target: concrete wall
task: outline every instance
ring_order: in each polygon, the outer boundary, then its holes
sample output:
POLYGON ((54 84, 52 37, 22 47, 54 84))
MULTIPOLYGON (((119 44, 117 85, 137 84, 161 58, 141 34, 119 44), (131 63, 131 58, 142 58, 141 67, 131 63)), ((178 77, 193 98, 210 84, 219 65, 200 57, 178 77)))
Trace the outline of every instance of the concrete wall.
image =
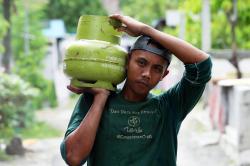
POLYGON ((225 109, 222 113, 225 120, 225 130, 222 134, 221 139, 221 145, 224 150, 232 159, 236 161, 237 166, 245 166, 250 165, 250 157, 246 154, 250 154, 250 79, 248 79, 245 85, 221 86, 221 92, 222 98, 221 100, 225 109))

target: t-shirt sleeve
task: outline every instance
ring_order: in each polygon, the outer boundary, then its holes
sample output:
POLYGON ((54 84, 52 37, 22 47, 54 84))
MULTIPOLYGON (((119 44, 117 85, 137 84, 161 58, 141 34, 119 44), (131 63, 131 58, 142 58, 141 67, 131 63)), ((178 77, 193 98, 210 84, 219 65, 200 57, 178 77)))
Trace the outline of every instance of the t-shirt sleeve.
POLYGON ((65 141, 68 135, 74 131, 80 124, 82 120, 85 116, 91 105, 92 101, 92 99, 90 95, 88 94, 83 94, 85 95, 81 95, 76 105, 72 114, 66 131, 65 134, 64 138, 60 146, 61 155, 65 162, 67 163, 66 158, 66 146, 65 141))
POLYGON ((185 64, 185 71, 182 78, 177 84, 162 95, 162 98, 163 102, 167 102, 171 108, 171 111, 175 111, 171 114, 177 117, 175 117, 177 121, 177 122, 181 122, 197 103, 199 100, 204 90, 206 83, 210 80, 211 76, 211 72, 212 64, 211 59, 210 57, 205 60, 201 62, 192 64, 185 64))

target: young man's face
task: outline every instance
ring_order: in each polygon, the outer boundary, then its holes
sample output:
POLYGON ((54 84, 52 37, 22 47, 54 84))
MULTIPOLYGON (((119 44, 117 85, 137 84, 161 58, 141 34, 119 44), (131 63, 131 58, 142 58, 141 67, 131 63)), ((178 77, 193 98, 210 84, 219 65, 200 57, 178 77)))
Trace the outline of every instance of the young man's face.
POLYGON ((134 51, 133 51, 128 61, 127 66, 127 85, 135 94, 140 95, 147 95, 150 90, 156 86, 159 81, 163 79, 164 76, 168 74, 168 70, 167 69, 168 65, 166 60, 159 56, 147 51, 141 50, 136 50, 134 51))

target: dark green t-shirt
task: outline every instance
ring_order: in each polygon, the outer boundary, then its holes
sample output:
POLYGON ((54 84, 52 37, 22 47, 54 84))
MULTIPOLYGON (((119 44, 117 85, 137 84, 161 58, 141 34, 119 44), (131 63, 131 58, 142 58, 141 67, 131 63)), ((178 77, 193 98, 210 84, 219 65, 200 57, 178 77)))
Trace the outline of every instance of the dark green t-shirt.
MULTIPOLYGON (((83 159, 83 163, 87 160, 89 166, 176 166, 177 144, 177 136, 181 123, 186 116, 193 108, 200 98, 204 90, 206 84, 209 80, 211 76, 211 59, 209 58, 202 62, 194 64, 185 64, 185 73, 179 83, 169 90, 161 95, 157 96, 149 95, 145 101, 141 102, 129 102, 124 99, 120 92, 113 93, 109 98, 106 104, 97 133, 93 149, 87 159, 83 159)), ((65 136, 66 137, 77 128, 86 114, 94 98, 89 94, 83 94, 80 98, 75 108, 69 123, 65 136)), ((66 162, 66 149, 64 140, 61 145, 61 154, 66 162)))

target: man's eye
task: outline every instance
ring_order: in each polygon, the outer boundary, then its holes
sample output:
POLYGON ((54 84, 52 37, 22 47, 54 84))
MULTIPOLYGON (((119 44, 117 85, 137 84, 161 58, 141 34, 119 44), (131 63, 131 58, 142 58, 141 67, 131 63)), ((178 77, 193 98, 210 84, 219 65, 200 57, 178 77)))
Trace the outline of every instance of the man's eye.
POLYGON ((139 66, 145 66, 146 65, 146 61, 142 60, 138 60, 137 62, 139 66))
POLYGON ((160 67, 156 67, 154 68, 155 72, 160 73, 162 73, 163 69, 160 67))

